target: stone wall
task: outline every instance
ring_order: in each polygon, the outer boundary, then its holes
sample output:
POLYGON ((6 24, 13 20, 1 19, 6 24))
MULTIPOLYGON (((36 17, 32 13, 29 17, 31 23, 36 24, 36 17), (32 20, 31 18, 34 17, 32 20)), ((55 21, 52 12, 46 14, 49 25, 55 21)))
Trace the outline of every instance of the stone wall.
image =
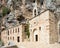
POLYGON ((37 30, 36 34, 37 32, 38 34, 38 38, 39 40, 37 41, 44 43, 49 43, 49 12, 51 11, 44 11, 46 12, 42 13, 38 16, 34 18, 29 21, 30 25, 30 29, 29 27, 30 31, 30 41, 34 42, 34 30, 37 30))
POLYGON ((49 37, 50 43, 54 43, 58 41, 58 36, 57 25, 57 21, 56 17, 55 17, 53 12, 50 12, 49 15, 49 29, 50 35, 49 33, 50 39, 49 37))
POLYGON ((58 42, 60 42, 60 33, 59 28, 60 30, 60 26, 59 23, 60 25, 60 20, 59 20, 57 25, 58 33, 58 42))

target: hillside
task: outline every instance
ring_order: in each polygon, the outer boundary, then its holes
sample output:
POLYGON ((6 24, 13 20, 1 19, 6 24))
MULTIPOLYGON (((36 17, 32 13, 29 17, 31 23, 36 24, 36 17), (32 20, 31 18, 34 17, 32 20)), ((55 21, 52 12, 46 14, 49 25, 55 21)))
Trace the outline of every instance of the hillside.
POLYGON ((40 15, 41 11, 42 13, 43 11, 48 9, 49 10, 53 12, 54 12, 54 13, 56 17, 56 19, 57 17, 59 21, 60 15, 60 0, 35 0, 37 1, 33 0, 0 0, 0 21, 1 19, 0 24, 0 32, 5 29, 7 29, 13 26, 19 25, 21 23, 26 23, 29 19, 33 18, 33 10, 36 6, 38 14, 36 16, 40 15))

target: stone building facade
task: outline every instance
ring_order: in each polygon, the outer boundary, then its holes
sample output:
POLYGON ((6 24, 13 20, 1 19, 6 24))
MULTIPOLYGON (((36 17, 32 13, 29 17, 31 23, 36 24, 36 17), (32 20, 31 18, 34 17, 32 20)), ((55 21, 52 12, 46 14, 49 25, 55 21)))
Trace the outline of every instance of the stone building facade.
POLYGON ((25 25, 22 24, 18 26, 10 28, 11 29, 4 30, 1 34, 1 38, 5 45, 7 44, 8 45, 10 44, 7 42, 14 42, 14 44, 15 44, 20 48, 24 48, 22 47, 27 48, 51 48, 49 47, 54 48, 60 48, 60 43, 59 45, 60 39, 59 35, 60 37, 59 32, 60 34, 59 26, 58 26, 60 23, 56 18, 54 15, 54 13, 48 10, 45 11, 40 14, 41 15, 36 16, 29 20, 29 24, 30 38, 29 37, 30 41, 26 41, 25 43, 26 36, 24 31, 25 27, 24 29, 25 25), (16 29, 17 29, 17 30, 16 31, 16 29))
POLYGON ((30 25, 30 37, 31 41, 38 41, 44 43, 56 43, 58 39, 58 34, 57 29, 56 25, 57 27, 57 22, 55 17, 52 12, 48 11, 43 12, 45 13, 40 13, 42 14, 34 18, 29 21, 30 25))
POLYGON ((13 27, 9 29, 4 30, 1 34, 1 38, 5 45, 7 44, 8 45, 12 43, 13 42, 14 43, 15 42, 16 43, 23 42, 26 37, 26 35, 24 31, 24 29, 26 25, 25 24, 21 24, 15 27, 13 27))

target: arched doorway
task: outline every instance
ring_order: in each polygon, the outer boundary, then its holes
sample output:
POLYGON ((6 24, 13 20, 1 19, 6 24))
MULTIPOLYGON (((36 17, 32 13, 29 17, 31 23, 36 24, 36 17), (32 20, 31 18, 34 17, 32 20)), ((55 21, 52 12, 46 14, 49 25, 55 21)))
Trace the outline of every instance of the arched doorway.
POLYGON ((37 29, 34 29, 33 34, 34 32, 34 40, 35 42, 39 40, 39 33, 37 29))
POLYGON ((38 35, 35 35, 35 41, 38 41, 38 35))

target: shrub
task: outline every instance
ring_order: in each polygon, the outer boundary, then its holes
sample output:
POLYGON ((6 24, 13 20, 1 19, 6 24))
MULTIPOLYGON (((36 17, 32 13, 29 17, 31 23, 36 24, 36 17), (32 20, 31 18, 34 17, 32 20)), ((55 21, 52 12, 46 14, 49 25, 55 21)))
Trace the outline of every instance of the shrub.
POLYGON ((6 8, 8 7, 3 7, 2 10, 2 15, 5 16, 5 15, 10 13, 10 9, 6 8))
POLYGON ((26 34, 28 37, 29 39, 30 34, 29 29, 29 25, 28 23, 25 27, 25 30, 26 34))

